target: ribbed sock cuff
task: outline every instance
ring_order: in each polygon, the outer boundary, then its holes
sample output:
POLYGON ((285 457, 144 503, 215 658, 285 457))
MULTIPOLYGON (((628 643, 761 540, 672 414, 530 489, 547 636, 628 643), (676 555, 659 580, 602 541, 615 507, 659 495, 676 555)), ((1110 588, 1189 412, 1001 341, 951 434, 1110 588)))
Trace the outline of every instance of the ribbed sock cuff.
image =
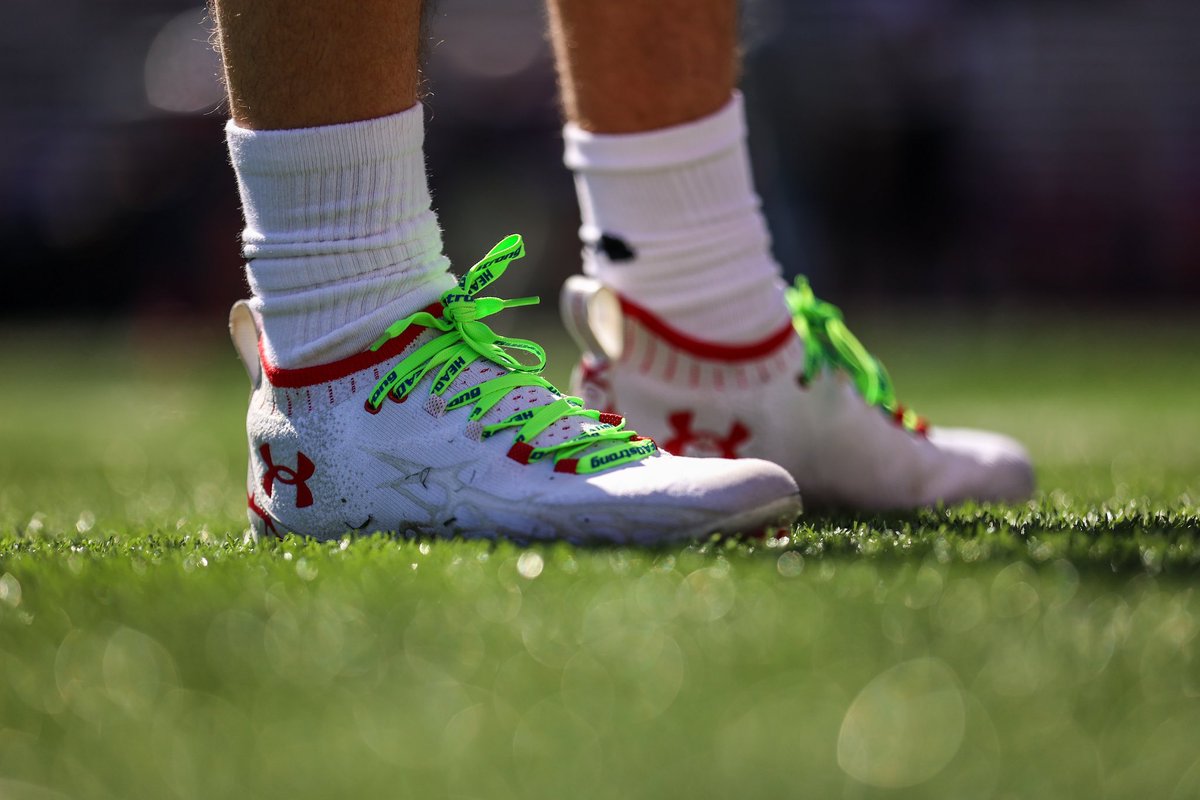
POLYGON ((580 232, 586 247, 585 271, 621 294, 650 309, 689 334, 703 338, 748 341, 773 330, 787 319, 777 264, 770 253, 770 239, 753 184, 745 141, 746 131, 741 96, 735 93, 726 107, 703 119, 666 129, 634 134, 594 134, 569 123, 564 129, 565 163, 574 170, 583 223, 580 232))
POLYGON ((452 283, 429 193, 423 151, 423 108, 419 105, 402 113, 366 121, 296 130, 253 131, 227 124, 227 139, 245 214, 243 245, 253 305, 260 315, 268 355, 284 367, 307 366, 345 357, 366 348, 392 321, 435 300, 452 283))

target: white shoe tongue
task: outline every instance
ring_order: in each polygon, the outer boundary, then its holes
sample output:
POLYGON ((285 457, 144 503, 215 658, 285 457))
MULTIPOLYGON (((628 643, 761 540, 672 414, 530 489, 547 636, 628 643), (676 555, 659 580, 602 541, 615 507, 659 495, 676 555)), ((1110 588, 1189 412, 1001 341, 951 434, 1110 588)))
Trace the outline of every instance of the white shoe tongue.
MULTIPOLYGON (((545 407, 559 398, 539 385, 512 389, 480 419, 480 423, 485 426, 502 422, 521 412, 545 407)), ((572 416, 559 420, 528 442, 536 448, 553 446, 595 429, 612 427, 605 423, 578 416, 572 416)), ((444 396, 448 397, 491 379, 507 374, 507 370, 493 363, 478 359, 462 370, 444 396)), ((517 427, 502 432, 496 436, 515 438, 517 427)))

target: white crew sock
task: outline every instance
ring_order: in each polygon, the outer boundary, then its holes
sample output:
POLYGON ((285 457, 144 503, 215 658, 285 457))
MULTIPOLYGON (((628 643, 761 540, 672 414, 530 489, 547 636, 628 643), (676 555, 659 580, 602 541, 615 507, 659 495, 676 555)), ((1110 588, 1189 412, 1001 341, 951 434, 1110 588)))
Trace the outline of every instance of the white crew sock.
POLYGON ((770 239, 750 173, 742 98, 737 92, 723 109, 699 121, 645 133, 612 135, 590 133, 573 124, 565 125, 565 164, 574 170, 583 223, 580 234, 586 245, 584 271, 632 301, 655 312, 674 327, 700 339, 746 343, 776 331, 790 319, 783 298, 779 266, 770 253, 770 239))
POLYGON ((429 304, 453 284, 428 188, 423 150, 423 107, 418 106, 391 116, 359 122, 294 130, 252 131, 227 123, 227 140, 240 191, 246 224, 242 242, 253 307, 260 317, 266 354, 273 364, 287 368, 310 366, 336 360, 363 351, 393 322, 429 304))

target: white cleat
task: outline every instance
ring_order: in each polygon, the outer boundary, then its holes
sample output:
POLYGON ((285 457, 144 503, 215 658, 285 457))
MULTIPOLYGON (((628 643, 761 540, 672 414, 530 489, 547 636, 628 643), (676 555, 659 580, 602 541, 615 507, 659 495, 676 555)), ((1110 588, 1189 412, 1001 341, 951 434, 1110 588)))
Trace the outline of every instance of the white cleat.
POLYGON ((572 383, 587 405, 623 415, 665 449, 678 455, 762 458, 784 466, 795 479, 807 504, 870 510, 899 510, 967 501, 1018 501, 1027 498, 1035 487, 1031 463, 1022 445, 1007 437, 989 432, 935 428, 895 402, 887 374, 845 327, 836 308, 815 298, 802 278, 787 294, 794 322, 756 344, 734 346, 698 340, 675 329, 645 309, 583 276, 574 276, 564 286, 561 306, 566 326, 585 351, 572 383))
POLYGON ((576 398, 565 397, 537 375, 544 361, 542 350, 530 341, 497 337, 480 319, 522 302, 476 296, 524 252, 519 235, 501 242, 435 305, 393 325, 370 350, 333 364, 297 369, 280 369, 263 358, 255 315, 244 301, 231 311, 231 335, 253 383, 246 426, 249 440, 248 503, 251 526, 259 536, 293 532, 325 539, 351 531, 387 531, 442 536, 646 543, 694 539, 714 533, 751 533, 795 518, 800 509, 797 487, 784 469, 765 461, 724 462, 671 456, 626 428, 620 417, 586 410, 576 398), (509 349, 531 353, 537 363, 529 367, 512 358, 509 349))

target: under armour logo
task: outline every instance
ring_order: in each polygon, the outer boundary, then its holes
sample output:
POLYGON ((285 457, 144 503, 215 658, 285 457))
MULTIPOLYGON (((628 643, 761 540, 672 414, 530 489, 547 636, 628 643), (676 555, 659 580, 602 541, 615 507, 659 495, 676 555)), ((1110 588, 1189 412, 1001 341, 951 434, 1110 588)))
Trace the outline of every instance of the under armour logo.
POLYGON ((297 465, 295 469, 284 465, 277 465, 273 463, 269 444, 263 443, 260 448, 260 454, 267 468, 263 478, 262 485, 268 497, 272 496, 275 481, 296 487, 296 506, 300 508, 313 505, 313 495, 305 483, 315 473, 315 465, 304 453, 297 451, 297 465))
POLYGON ((620 262, 633 260, 637 255, 632 247, 624 240, 612 234, 602 233, 598 242, 588 242, 589 246, 605 255, 611 262, 620 262))
POLYGON ((274 521, 270 515, 266 512, 255 502, 254 496, 251 492, 248 496, 248 509, 263 520, 265 530, 270 532, 277 538, 283 538, 276 528, 274 521))
POLYGON ((667 418, 672 430, 672 437, 664 443, 663 448, 673 454, 697 457, 712 457, 735 458, 739 457, 737 450, 750 436, 750 430, 739 421, 734 420, 727 434, 723 436, 713 431, 693 429, 694 411, 680 411, 670 414, 667 418))

